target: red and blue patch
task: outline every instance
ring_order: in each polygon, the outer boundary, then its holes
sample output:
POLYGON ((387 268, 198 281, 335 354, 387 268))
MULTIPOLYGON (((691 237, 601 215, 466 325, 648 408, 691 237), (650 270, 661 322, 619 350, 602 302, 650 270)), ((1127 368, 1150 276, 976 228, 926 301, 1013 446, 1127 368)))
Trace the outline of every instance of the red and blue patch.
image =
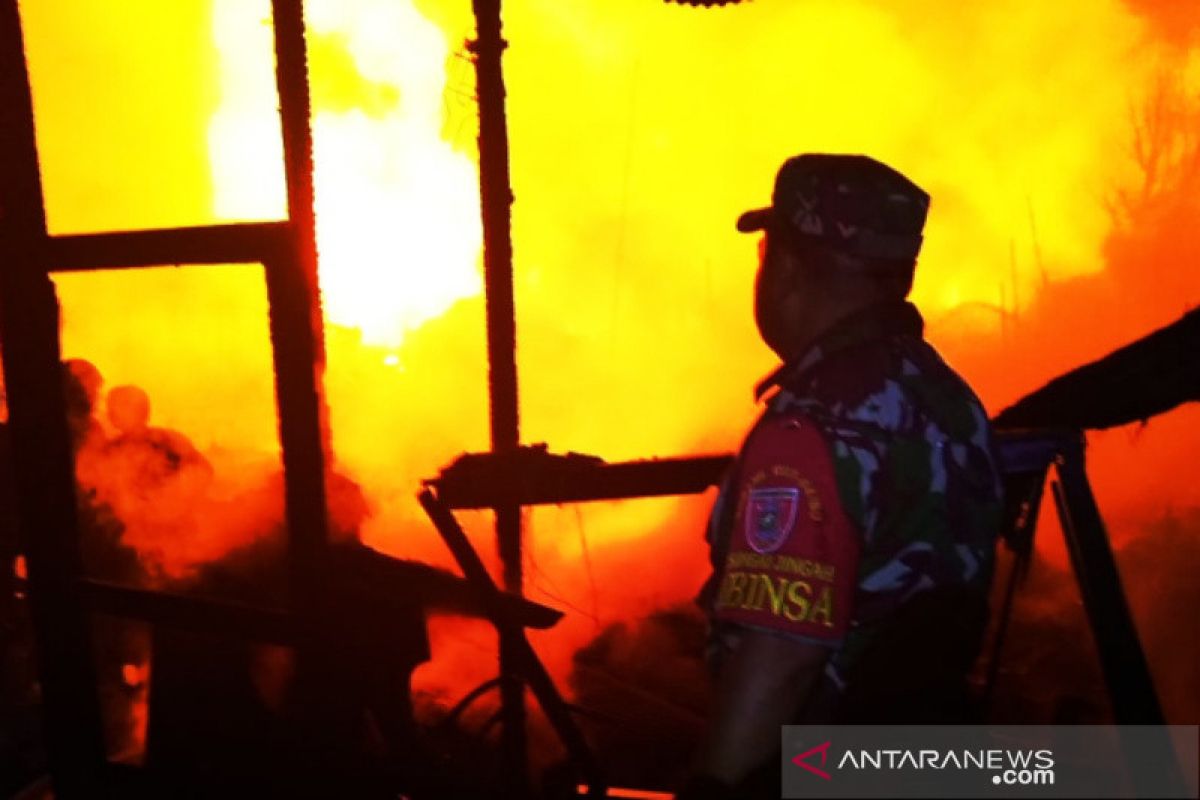
POLYGON ((772 553, 780 548, 794 528, 801 501, 799 488, 770 487, 750 490, 744 516, 745 540, 752 550, 759 553, 772 553))
POLYGON ((829 449, 819 429, 803 416, 768 416, 752 431, 743 449, 737 481, 739 501, 714 605, 716 619, 801 636, 807 640, 837 644, 846 633, 852 613, 861 541, 840 503, 835 472, 829 449))

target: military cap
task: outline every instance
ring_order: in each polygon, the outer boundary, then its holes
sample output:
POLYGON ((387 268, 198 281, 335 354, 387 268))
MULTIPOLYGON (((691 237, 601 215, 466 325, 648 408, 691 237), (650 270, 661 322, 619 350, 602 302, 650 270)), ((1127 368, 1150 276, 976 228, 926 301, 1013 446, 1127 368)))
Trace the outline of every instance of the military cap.
POLYGON ((803 154, 789 159, 782 165, 776 177, 771 206, 742 213, 737 222, 737 229, 742 232, 762 230, 783 231, 797 237, 799 241, 825 245, 851 255, 874 259, 903 260, 915 259, 923 242, 922 232, 929 206, 930 196, 898 171, 865 155, 803 154))

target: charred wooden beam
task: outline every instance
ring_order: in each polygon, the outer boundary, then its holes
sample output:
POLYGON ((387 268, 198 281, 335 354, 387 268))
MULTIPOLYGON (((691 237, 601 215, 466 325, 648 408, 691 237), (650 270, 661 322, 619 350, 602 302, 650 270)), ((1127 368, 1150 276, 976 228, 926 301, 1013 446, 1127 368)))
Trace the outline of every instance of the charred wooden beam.
POLYGON ((306 45, 302 3, 297 0, 272 0, 278 85, 289 215, 293 237, 284 256, 265 263, 276 376, 276 390, 286 486, 286 513, 291 544, 295 600, 302 606, 319 595, 319 573, 328 545, 326 527, 324 421, 320 396, 324 360, 317 274, 312 145, 306 45))
POLYGON ((1148 419, 1188 401, 1200 400, 1200 308, 1185 314, 1181 319, 1103 357, 1060 376, 1003 411, 993 421, 998 428, 1053 428, 1102 429, 1148 419))
MULTIPOLYGON (((507 44, 502 35, 501 0, 472 0, 478 35, 469 46, 475 57, 480 125, 478 138, 481 211, 483 235, 489 378, 491 450, 501 453, 516 450, 520 440, 511 211, 513 200, 509 170, 509 153, 502 57, 507 44)), ((509 642, 501 636, 500 651, 501 694, 504 725, 502 747, 507 765, 505 795, 522 798, 530 793, 526 746, 524 696, 523 684, 512 678, 512 665, 521 655, 512 651, 509 642)), ((495 507, 496 539, 503 570, 504 589, 519 594, 522 590, 522 523, 520 506, 510 502, 495 507)))
POLYGON ((463 454, 431 482, 446 504, 456 509, 487 508, 513 502, 523 505, 553 504, 699 493, 718 483, 734 459, 729 455, 719 455, 634 461, 609 464, 598 458, 576 454, 558 455, 548 453, 540 447, 527 447, 508 454, 463 454))
POLYGON ((1161 725, 1164 721, 1163 713, 1125 595, 1106 529, 1085 471, 1085 444, 1082 434, 1077 434, 1064 449, 1056 464, 1058 479, 1052 487, 1069 554, 1089 620, 1112 703, 1115 722, 1125 725, 1161 725))
MULTIPOLYGON (((511 208, 514 199, 510 183, 504 83, 501 58, 507 44, 502 36, 499 0, 474 0, 478 39, 470 44, 476 66, 480 123, 479 138, 480 168, 479 172, 484 251, 489 371, 490 428, 492 449, 497 452, 515 451, 519 444, 518 383, 515 355, 516 339, 511 208)), ((519 577, 519 564, 505 566, 519 577)))
POLYGON ((1058 480, 1051 484, 1067 547, 1097 649, 1112 708, 1113 717, 1119 728, 1131 781, 1140 796, 1180 796, 1188 791, 1167 730, 1161 704, 1124 592, 1106 529, 1086 474, 1084 437, 1080 433, 1066 446, 1056 464, 1058 480), (1154 745, 1136 741, 1131 732, 1135 726, 1153 726, 1144 733, 1154 745))
POLYGON ((90 606, 95 612, 179 630, 218 635, 231 638, 285 645, 295 644, 301 636, 295 621, 287 612, 168 592, 143 590, 96 580, 87 580, 82 583, 90 606))
POLYGON ((99 787, 104 756, 101 720, 89 632, 79 580, 82 572, 71 440, 67 424, 60 350, 58 301, 43 260, 47 233, 34 124, 34 116, 17 0, 0 2, 0 156, 0 331, 12 453, 15 466, 18 528, 27 562, 30 610, 33 622, 45 722, 45 740, 56 796, 64 798, 91 796, 99 787))
MULTIPOLYGON (((474 585, 492 612, 501 642, 507 642, 512 668, 516 676, 528 684, 550 723, 566 747, 569 755, 589 785, 589 796, 605 797, 605 781, 599 764, 571 715, 570 710, 520 628, 502 610, 498 604, 501 593, 448 507, 427 487, 418 496, 420 503, 448 546, 468 581, 474 585)), ((512 791, 511 784, 505 790, 512 791)))
POLYGON ((287 245, 292 236, 291 226, 285 222, 269 222, 59 236, 50 237, 46 243, 45 262, 53 273, 108 269, 121 269, 169 265, 261 263, 287 252, 287 245))
MULTIPOLYGON (((365 547, 351 546, 332 549, 327 576, 330 589, 341 596, 359 600, 363 610, 386 618, 389 608, 396 606, 418 606, 426 610, 460 614, 535 629, 549 629, 561 619, 563 613, 527 599, 500 592, 494 597, 484 595, 466 579, 423 563, 395 559, 365 547)), ((81 583, 89 607, 95 612, 181 630, 284 645, 295 645, 306 634, 299 621, 282 609, 265 608, 175 592, 150 591, 97 580, 85 580, 81 583)))
MULTIPOLYGON (((289 609, 298 616, 301 625, 333 634, 339 624, 322 575, 329 550, 325 480, 329 439, 322 388, 325 359, 317 274, 313 151, 304 13, 302 0, 272 0, 277 93, 279 97, 288 212, 293 236, 287 254, 265 263, 280 437, 285 479, 285 512, 289 542, 287 554, 289 609)), ((304 735, 332 747, 344 709, 329 688, 337 680, 336 655, 326 641, 304 641, 297 651, 297 680, 304 735)))
POLYGON ((508 592, 499 592, 495 598, 481 593, 475 584, 464 578, 423 563, 393 558, 364 546, 334 548, 332 553, 331 570, 360 589, 372 594, 376 605, 402 601, 418 603, 428 610, 448 612, 489 619, 495 622, 500 619, 524 628, 545 629, 552 627, 563 617, 562 612, 508 592), (397 592, 397 587, 404 587, 404 593, 397 592), (493 598, 497 605, 491 606, 493 598))

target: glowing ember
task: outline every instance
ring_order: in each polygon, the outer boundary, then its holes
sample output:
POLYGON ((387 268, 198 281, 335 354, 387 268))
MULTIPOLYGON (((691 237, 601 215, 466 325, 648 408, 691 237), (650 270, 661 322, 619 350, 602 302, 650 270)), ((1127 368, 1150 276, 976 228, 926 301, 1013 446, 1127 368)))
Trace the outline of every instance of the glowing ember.
MULTIPOLYGON (((326 314, 331 322, 361 329, 367 343, 398 345, 404 333, 441 314, 456 300, 478 294, 482 286, 476 263, 481 239, 474 163, 440 139, 448 46, 443 33, 405 0, 319 0, 308 4, 313 82, 316 198, 322 286, 326 314)), ((276 96, 272 76, 268 4, 217 0, 214 9, 214 36, 219 55, 220 106, 210 126, 209 149, 215 186, 215 210, 222 219, 244 219, 285 214, 285 202, 276 96)))
POLYGON ((149 664, 145 663, 139 664, 127 663, 122 666, 121 672, 123 681, 128 688, 139 688, 146 684, 149 674, 149 664))

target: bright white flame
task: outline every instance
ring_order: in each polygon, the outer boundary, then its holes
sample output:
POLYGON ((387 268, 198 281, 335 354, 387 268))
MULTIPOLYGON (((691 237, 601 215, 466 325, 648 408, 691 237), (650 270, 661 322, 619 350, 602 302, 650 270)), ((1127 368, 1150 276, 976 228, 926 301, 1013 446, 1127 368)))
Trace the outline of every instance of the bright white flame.
MULTIPOLYGON (((440 29, 420 15, 409 0, 313 0, 306 5, 310 37, 327 37, 344 50, 357 73, 352 90, 385 90, 383 110, 351 107, 353 98, 336 110, 323 107, 316 96, 313 120, 317 219, 324 307, 330 322, 360 328, 367 343, 398 345, 404 333, 441 314, 458 299, 478 294, 483 289, 477 263, 481 241, 475 165, 440 138, 448 45, 440 29)), ((220 104, 208 131, 216 214, 226 220, 282 217, 286 208, 268 4, 259 0, 214 0, 214 34, 220 55, 220 104)), ((320 76, 325 49, 312 47, 311 72, 320 76)))

